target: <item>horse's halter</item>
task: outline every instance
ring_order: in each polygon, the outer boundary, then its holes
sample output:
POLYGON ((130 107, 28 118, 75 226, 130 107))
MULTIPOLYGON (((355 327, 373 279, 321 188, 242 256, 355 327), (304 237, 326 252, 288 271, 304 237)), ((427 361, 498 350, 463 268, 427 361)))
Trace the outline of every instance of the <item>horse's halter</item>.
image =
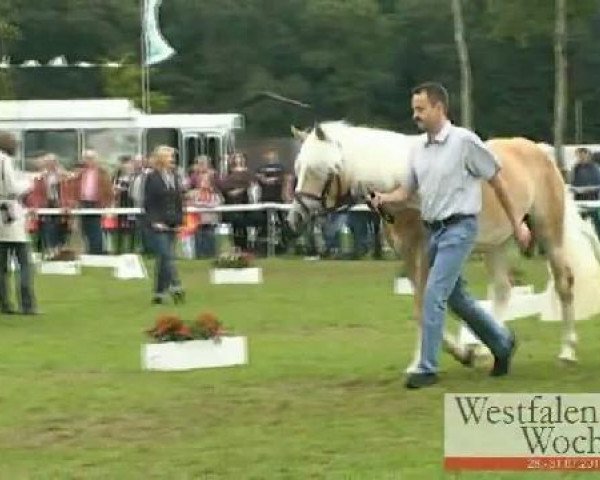
MULTIPOLYGON (((333 213, 346 211, 356 203, 354 198, 349 189, 342 195, 342 182, 340 174, 331 170, 328 174, 322 189, 320 195, 302 191, 294 192, 294 197, 308 217, 315 216, 322 216, 333 213), (334 181, 337 187, 333 207, 327 207, 327 200, 334 181), (318 213, 313 213, 305 201, 307 199, 315 200, 319 202, 321 209, 318 213)), ((340 144, 335 142, 338 149, 342 151, 340 144)), ((341 162, 343 164, 343 155, 341 162)))

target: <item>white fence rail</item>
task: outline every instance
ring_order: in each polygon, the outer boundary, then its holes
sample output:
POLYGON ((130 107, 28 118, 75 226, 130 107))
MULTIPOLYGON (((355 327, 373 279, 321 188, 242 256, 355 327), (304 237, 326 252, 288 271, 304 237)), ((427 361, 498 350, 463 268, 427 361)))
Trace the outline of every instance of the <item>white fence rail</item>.
MULTIPOLYGON (((47 208, 31 209, 30 212, 35 212, 38 216, 59 215, 75 215, 79 216, 92 215, 139 215, 143 214, 143 209, 139 208, 124 208, 111 207, 107 208, 76 208, 72 209, 56 208, 47 208)), ((194 213, 209 213, 247 212, 266 211, 267 213, 279 211, 287 211, 291 208, 291 204, 273 203, 258 203, 256 204, 224 205, 213 207, 186 207, 184 211, 194 213)), ((268 215, 267 226, 267 255, 274 255, 276 241, 273 222, 268 215)), ((585 211, 600 209, 600 200, 593 201, 576 201, 577 205, 580 210, 585 211)), ((370 211, 366 204, 359 204, 352 207, 350 210, 355 211, 370 211)))

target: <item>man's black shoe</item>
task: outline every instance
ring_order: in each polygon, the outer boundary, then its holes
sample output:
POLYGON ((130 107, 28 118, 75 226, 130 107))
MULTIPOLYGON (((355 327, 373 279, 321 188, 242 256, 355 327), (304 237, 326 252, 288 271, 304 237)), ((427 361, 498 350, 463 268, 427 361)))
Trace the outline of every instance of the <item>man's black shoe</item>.
POLYGON ((3 314, 10 315, 14 315, 18 313, 14 308, 10 307, 4 307, 0 309, 0 312, 3 314))
POLYGON ((34 316, 39 315, 42 313, 38 310, 34 308, 30 308, 28 309, 23 309, 21 312, 22 315, 34 316))
POLYGON ((416 389, 424 387, 430 386, 438 382, 438 378, 437 374, 433 373, 413 373, 409 374, 405 383, 405 387, 408 389, 416 389))
POLYGON ((510 344, 508 352, 504 356, 500 357, 494 356, 494 363, 490 376, 498 377, 499 376, 503 376, 509 373, 510 365, 513 356, 516 350, 517 345, 515 335, 511 330, 510 335, 510 344))

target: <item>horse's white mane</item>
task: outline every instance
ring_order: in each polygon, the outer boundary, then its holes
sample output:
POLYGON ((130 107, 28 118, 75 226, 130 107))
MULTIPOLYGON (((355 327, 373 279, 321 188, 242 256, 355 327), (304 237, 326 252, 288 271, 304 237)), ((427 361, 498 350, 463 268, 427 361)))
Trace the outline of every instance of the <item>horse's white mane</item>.
POLYGON ((296 161, 306 167, 324 170, 341 169, 353 187, 359 183, 383 190, 390 190, 396 186, 404 183, 408 174, 408 157, 413 144, 419 136, 406 135, 392 131, 367 127, 350 125, 344 122, 327 122, 319 125, 326 135, 327 141, 319 140, 314 130, 309 134, 296 161))

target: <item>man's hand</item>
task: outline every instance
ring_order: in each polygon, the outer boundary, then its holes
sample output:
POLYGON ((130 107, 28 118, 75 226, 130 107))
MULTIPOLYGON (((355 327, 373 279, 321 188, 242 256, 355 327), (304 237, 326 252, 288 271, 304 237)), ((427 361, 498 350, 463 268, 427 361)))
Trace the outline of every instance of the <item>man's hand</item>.
POLYGON ((514 234, 517 241, 520 247, 524 250, 528 248, 531 242, 532 236, 531 232, 527 224, 523 221, 519 223, 514 227, 514 234))
POLYGON ((386 194, 383 193, 370 191, 368 196, 366 200, 371 210, 375 213, 380 215, 386 222, 391 224, 394 223, 394 216, 382 208, 383 204, 388 201, 386 194))
POLYGON ((401 186, 395 187, 395 189, 388 193, 376 192, 371 192, 371 204, 376 208, 380 207, 383 203, 392 203, 399 202, 397 203, 405 202, 409 198, 410 194, 406 189, 401 186))
POLYGON ((380 192, 371 192, 370 196, 368 198, 369 203, 371 204, 373 208, 377 210, 384 202, 384 194, 380 192))

